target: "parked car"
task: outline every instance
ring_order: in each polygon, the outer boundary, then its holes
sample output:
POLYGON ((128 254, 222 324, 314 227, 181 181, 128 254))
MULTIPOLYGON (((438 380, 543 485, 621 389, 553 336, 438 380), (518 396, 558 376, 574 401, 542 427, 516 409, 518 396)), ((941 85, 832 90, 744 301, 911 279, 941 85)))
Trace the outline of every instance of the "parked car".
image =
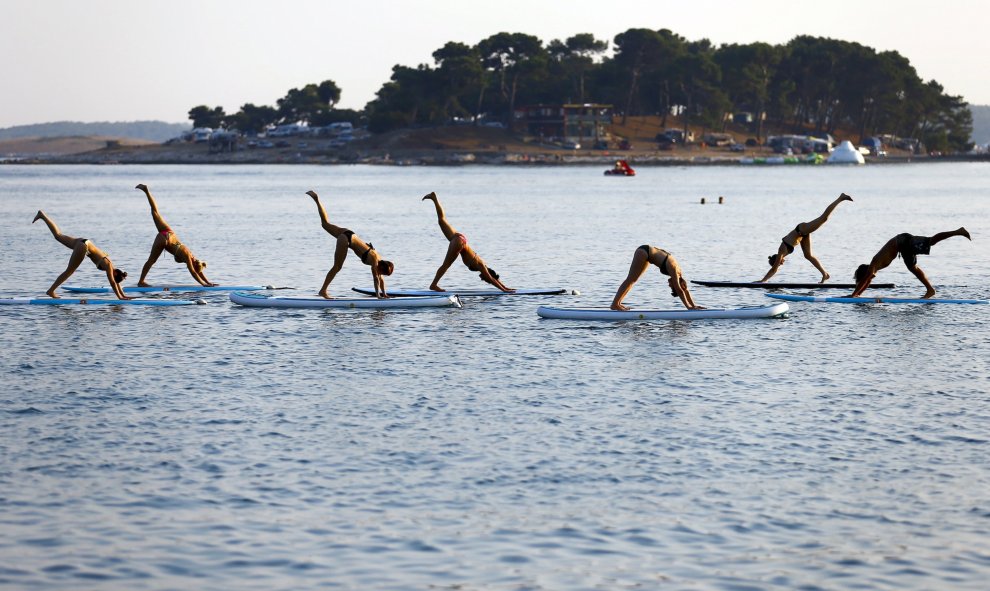
POLYGON ((623 139, 619 142, 618 147, 619 150, 631 150, 633 146, 632 145, 628 140, 623 139))
POLYGON ((565 149, 572 150, 577 150, 581 149, 581 145, 579 142, 572 140, 565 140, 561 142, 561 147, 565 149))
POLYGON ((729 146, 729 150, 732 152, 744 152, 746 148, 746 145, 741 143, 734 143, 729 146))

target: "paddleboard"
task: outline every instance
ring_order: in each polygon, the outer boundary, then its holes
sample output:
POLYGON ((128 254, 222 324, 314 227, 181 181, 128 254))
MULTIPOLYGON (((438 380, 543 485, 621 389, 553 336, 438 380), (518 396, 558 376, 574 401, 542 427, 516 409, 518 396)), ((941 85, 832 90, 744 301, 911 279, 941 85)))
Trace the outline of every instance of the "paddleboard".
MULTIPOLYGON (((226 286, 176 285, 161 285, 144 287, 137 286, 123 287, 123 291, 127 293, 177 292, 220 291, 252 291, 282 289, 270 285, 262 286, 226 286)), ((63 289, 68 292, 79 293, 111 293, 112 289, 108 287, 63 286, 63 289)))
MULTIPOLYGON (((856 284, 848 283, 800 283, 742 282, 712 281, 692 280, 691 283, 709 287, 740 288, 771 289, 846 289, 851 290, 855 289, 856 284)), ((871 284, 871 288, 879 288, 881 289, 897 287, 892 283, 880 283, 878 284, 871 284)))
POLYGON ((402 308, 437 307, 451 306, 462 307, 456 295, 449 294, 442 296, 414 298, 390 298, 386 299, 368 298, 343 298, 327 299, 320 297, 302 297, 280 296, 250 292, 230 292, 229 298, 233 302, 242 306, 281 308, 352 308, 375 309, 402 308))
POLYGON ((603 308, 560 308, 541 306, 537 309, 537 314, 543 318, 585 320, 606 320, 610 321, 631 320, 684 320, 707 319, 737 319, 768 318, 781 316, 787 312, 789 308, 784 302, 772 305, 731 309, 715 309, 693 310, 684 309, 672 310, 641 310, 619 311, 603 308))
POLYGON ((133 299, 129 300, 109 299, 50 298, 49 298, 0 298, 0 305, 132 305, 155 306, 178 306, 200 304, 207 304, 204 300, 151 299, 133 299))
POLYGON ((861 297, 820 297, 783 294, 769 294, 764 294, 772 298, 790 301, 813 302, 840 303, 860 304, 869 303, 889 303, 893 304, 904 303, 933 304, 988 304, 990 301, 977 299, 936 299, 881 297, 877 298, 861 297))
MULTIPOLYGON (((411 297, 456 295, 460 297, 510 296, 515 295, 580 295, 579 291, 566 289, 554 289, 518 289, 512 292, 505 292, 495 289, 452 289, 445 291, 421 290, 388 290, 388 295, 398 297, 411 297)), ((367 295, 375 295, 374 289, 353 287, 353 291, 367 295)))

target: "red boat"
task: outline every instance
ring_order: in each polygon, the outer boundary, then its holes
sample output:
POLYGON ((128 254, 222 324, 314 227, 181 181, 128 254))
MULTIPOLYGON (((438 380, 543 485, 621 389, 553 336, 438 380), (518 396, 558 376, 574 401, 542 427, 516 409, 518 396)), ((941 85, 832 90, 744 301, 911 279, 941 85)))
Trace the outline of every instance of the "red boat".
POLYGON ((635 176, 635 170, 631 168, 625 160, 619 160, 612 169, 607 170, 603 173, 608 176, 635 176))

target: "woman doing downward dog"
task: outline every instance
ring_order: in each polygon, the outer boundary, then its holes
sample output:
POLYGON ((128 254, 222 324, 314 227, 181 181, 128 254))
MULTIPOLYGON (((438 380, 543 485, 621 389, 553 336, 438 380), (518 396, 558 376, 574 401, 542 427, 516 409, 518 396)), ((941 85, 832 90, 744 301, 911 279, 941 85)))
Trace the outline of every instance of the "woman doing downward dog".
POLYGON ((333 265, 327 274, 324 282, 318 294, 327 299, 331 299, 327 290, 334 277, 341 269, 346 258, 348 249, 352 250, 364 264, 369 266, 371 270, 376 297, 383 298, 387 297, 383 276, 391 275, 394 269, 393 263, 381 258, 372 244, 364 242, 351 230, 334 225, 329 222, 327 214, 315 191, 310 190, 306 194, 310 196, 317 205, 323 229, 336 239, 333 265))
POLYGON ((650 264, 656 265, 661 273, 668 276, 668 283, 671 289, 671 295, 680 299, 684 306, 689 309, 705 309, 695 303, 689 291, 687 283, 683 277, 678 262, 668 251, 644 244, 638 247, 634 253, 628 276, 619 287, 611 305, 611 309, 625 311, 630 309, 621 304, 633 286, 646 271, 650 264))
POLYGON ((463 234, 456 232, 446 219, 444 211, 434 191, 421 199, 433 201, 436 211, 440 228, 444 236, 448 241, 448 248, 443 262, 437 271, 434 279, 430 286, 431 290, 444 291, 439 285, 440 280, 459 255, 462 261, 471 271, 479 273, 480 278, 503 292, 511 292, 515 290, 504 285, 499 279, 499 274, 489 267, 469 245, 467 239, 463 234))
POLYGON ((58 227, 43 211, 39 210, 32 222, 33 223, 40 219, 44 221, 57 241, 73 251, 65 271, 60 275, 46 292, 51 298, 59 298, 55 290, 70 277, 86 257, 90 258, 97 268, 105 272, 109 283, 116 297, 122 300, 133 299, 124 295, 119 283, 125 279, 128 273, 114 267, 107 254, 96 246, 93 242, 85 238, 77 238, 62 233, 58 227))
POLYGON ((145 280, 151 268, 163 252, 167 252, 173 256, 175 261, 186 266, 190 274, 200 285, 208 287, 217 285, 208 280, 203 272, 207 265, 205 261, 195 257, 188 247, 181 242, 159 213, 156 202, 147 186, 139 183, 135 188, 144 192, 151 208, 151 214, 157 230, 152 246, 150 255, 142 270, 138 285, 144 287, 150 286, 145 280))
POLYGON ((812 254, 811 234, 822 226, 829 218, 836 207, 843 201, 853 201, 849 195, 842 193, 836 200, 832 202, 818 218, 808 222, 800 223, 789 233, 783 237, 777 253, 768 257, 771 268, 759 282, 765 282, 773 276, 784 262, 785 257, 792 253, 796 246, 800 244, 805 258, 812 263, 822 276, 820 283, 824 283, 830 277, 816 257, 812 254))

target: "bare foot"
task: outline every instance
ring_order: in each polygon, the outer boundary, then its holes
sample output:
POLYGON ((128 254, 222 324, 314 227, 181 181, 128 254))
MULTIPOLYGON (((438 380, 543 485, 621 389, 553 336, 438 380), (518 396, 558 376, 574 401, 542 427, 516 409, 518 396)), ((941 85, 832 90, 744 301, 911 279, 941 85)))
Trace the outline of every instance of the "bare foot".
POLYGON ((847 194, 843 193, 841 194, 840 195, 840 200, 847 201, 853 201, 853 198, 847 194))
POLYGON ((432 193, 428 194, 421 199, 423 200, 431 200, 436 201, 437 199, 435 192, 430 192, 432 193))
POLYGON ((319 293, 317 294, 325 299, 327 299, 329 300, 334 298, 330 297, 326 291, 317 292, 319 293))
POLYGON ((957 231, 960 235, 965 237, 971 241, 971 237, 969 232, 963 227, 962 227, 957 230, 957 231))
POLYGON ((429 289, 433 291, 443 292, 447 291, 436 284, 432 284, 429 289))
POLYGON ((37 220, 42 219, 44 215, 42 211, 40 209, 32 221, 32 223, 36 222, 37 220))
POLYGON ((831 276, 827 273, 824 273, 822 278, 820 282, 819 283, 821 284, 826 282, 830 277, 831 276))
POLYGON ((922 299, 929 299, 933 297, 936 293, 937 292, 933 289, 928 289, 925 294, 925 295, 922 296, 922 299))
POLYGON ((145 281, 139 281, 137 285, 140 287, 151 287, 151 285, 145 281))
POLYGON ((50 297, 54 299, 59 299, 59 296, 55 293, 54 289, 51 289, 45 292, 50 297))
POLYGON ((312 190, 308 191, 305 193, 315 200, 318 200, 318 196, 316 192, 312 190))
POLYGON ((143 192, 148 192, 148 187, 144 184, 140 184, 136 185, 135 189, 145 191, 143 192))
POLYGON ((620 303, 613 303, 610 307, 610 309, 620 311, 629 311, 630 309, 626 306, 620 303))

